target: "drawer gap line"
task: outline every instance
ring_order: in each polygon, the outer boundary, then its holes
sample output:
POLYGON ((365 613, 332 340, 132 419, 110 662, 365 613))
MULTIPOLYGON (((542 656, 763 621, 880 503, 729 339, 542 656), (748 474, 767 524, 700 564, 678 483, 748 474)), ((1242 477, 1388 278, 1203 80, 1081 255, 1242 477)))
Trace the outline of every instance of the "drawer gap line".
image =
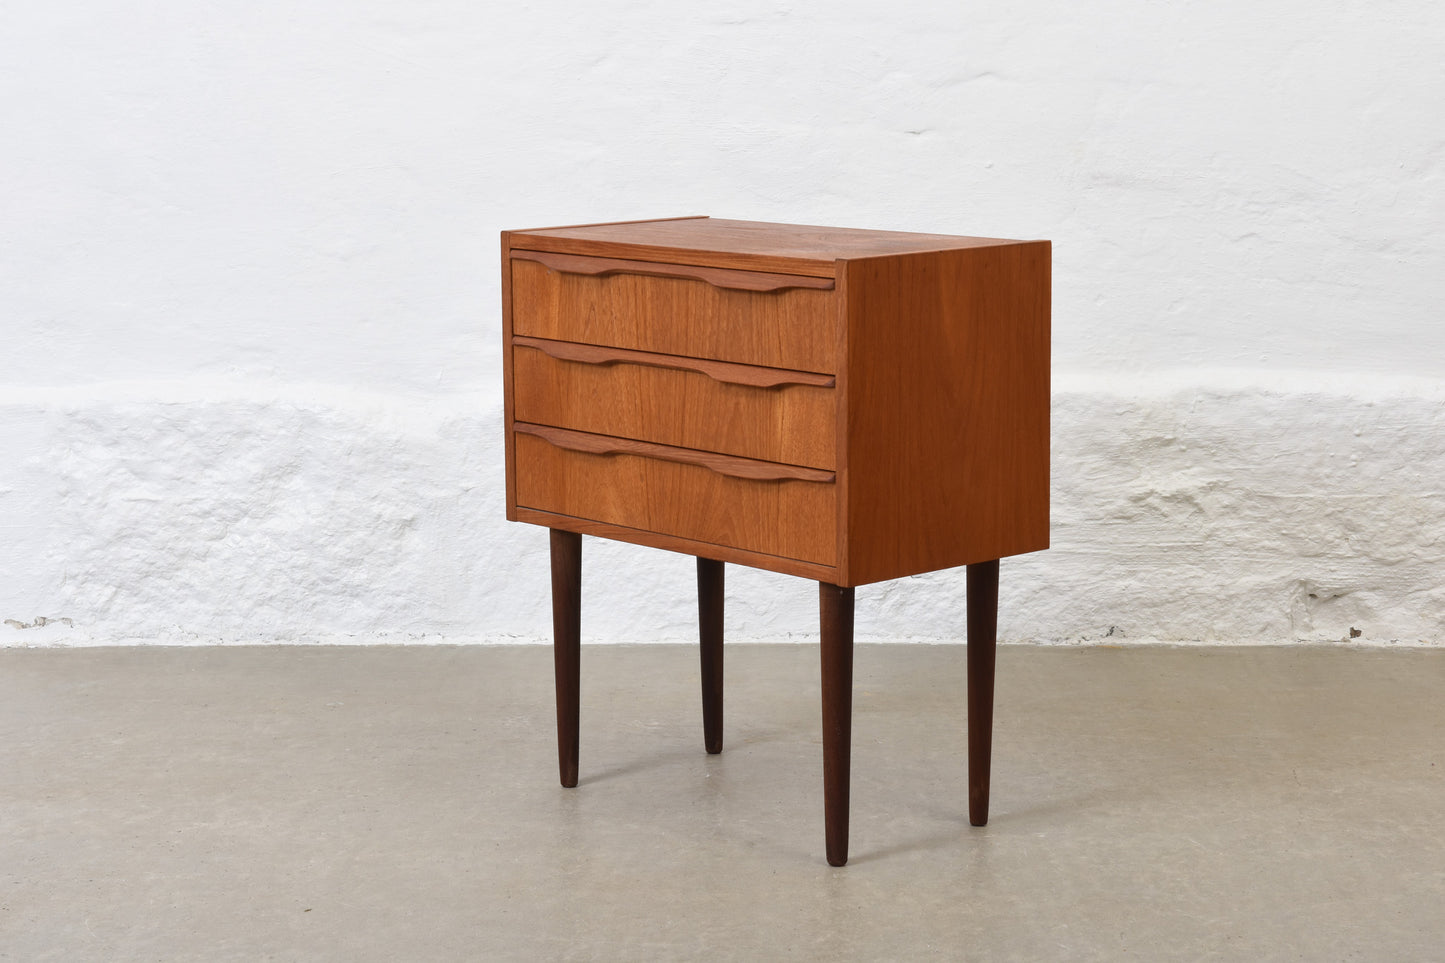
POLYGON ((836 376, 825 374, 672 355, 579 342, 562 341, 517 335, 513 337, 513 345, 532 348, 560 361, 596 365, 609 365, 622 363, 699 373, 721 383, 763 388, 777 388, 795 385, 825 388, 836 388, 836 376))
POLYGON ((835 290, 835 279, 724 268, 717 268, 583 255, 571 255, 514 248, 511 252, 513 259, 534 261, 556 272, 594 277, 605 277, 621 274, 637 275, 703 282, 718 288, 766 293, 797 289, 828 291, 835 290))
POLYGON ((514 426, 515 431, 535 436, 558 448, 594 455, 629 455, 651 458, 703 468, 720 474, 751 481, 801 481, 819 484, 834 484, 836 472, 741 457, 696 449, 685 448, 531 423, 518 422, 514 426))

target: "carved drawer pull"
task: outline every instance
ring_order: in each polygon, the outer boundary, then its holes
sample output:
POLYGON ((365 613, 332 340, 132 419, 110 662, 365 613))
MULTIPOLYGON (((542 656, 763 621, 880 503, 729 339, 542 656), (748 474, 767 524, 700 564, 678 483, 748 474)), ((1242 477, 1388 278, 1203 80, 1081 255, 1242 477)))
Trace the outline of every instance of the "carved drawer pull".
POLYGON ((617 274, 626 274, 697 280, 720 288, 759 292, 773 292, 798 288, 822 290, 834 290, 834 279, 769 273, 563 254, 523 250, 511 250, 511 258, 537 262, 554 271, 600 277, 617 274))
POLYGON ((836 378, 830 375, 713 361, 618 348, 521 336, 514 336, 513 345, 533 348, 557 360, 603 366, 622 363, 700 373, 717 382, 763 388, 774 388, 795 385, 829 388, 835 387, 836 378))
POLYGON ((817 483, 834 483, 835 472, 769 462, 690 449, 677 448, 634 440, 519 422, 515 424, 515 431, 536 436, 558 448, 595 455, 635 455, 705 468, 720 474, 753 481, 805 481, 817 483))

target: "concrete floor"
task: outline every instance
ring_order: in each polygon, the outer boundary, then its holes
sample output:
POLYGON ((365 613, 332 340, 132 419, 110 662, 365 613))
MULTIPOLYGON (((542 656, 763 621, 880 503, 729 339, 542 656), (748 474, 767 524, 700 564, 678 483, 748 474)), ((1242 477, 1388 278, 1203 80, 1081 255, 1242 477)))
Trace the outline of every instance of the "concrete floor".
POLYGON ((991 825, 967 826, 962 647, 859 646, 856 668, 851 865, 835 871, 824 864, 816 646, 730 646, 727 747, 717 758, 702 752, 694 651, 691 647, 589 647, 584 651, 582 779, 575 791, 557 785, 548 648, 148 648, 0 651, 0 960, 1120 960, 1442 960, 1445 943, 1445 650, 1003 648, 999 660, 991 825))

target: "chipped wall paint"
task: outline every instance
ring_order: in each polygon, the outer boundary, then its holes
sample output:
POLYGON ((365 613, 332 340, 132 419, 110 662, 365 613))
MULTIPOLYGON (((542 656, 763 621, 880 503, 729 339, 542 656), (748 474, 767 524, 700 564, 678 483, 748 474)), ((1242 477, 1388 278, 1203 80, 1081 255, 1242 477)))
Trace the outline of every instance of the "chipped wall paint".
MULTIPOLYGON (((290 385, 262 395, 240 383, 230 397, 210 384, 166 385, 163 397, 44 393, 31 412, 48 424, 20 454, 39 538, 7 581, 6 605, 31 596, 50 624, 0 632, 12 644, 136 641, 536 641, 549 633, 547 541, 541 528, 503 522, 500 411, 494 394, 418 399, 290 385)), ((1055 384, 1051 550, 1003 563, 1000 636, 1015 641, 1339 641, 1441 643, 1445 567, 1445 446, 1422 446, 1419 439, 1445 437, 1445 390, 1435 383, 1374 379, 1328 382, 1304 374, 1268 385, 1217 371, 1205 386, 1063 377, 1055 384)), ((621 642, 688 639, 694 631, 693 570, 687 557, 587 538, 584 550, 585 638, 621 642)), ((954 571, 859 588, 857 631, 860 639, 956 639, 961 633, 962 572, 954 571)), ((808 581, 729 567, 728 630, 731 639, 808 638, 816 629, 816 593, 808 581)))
MULTIPOLYGON (((1055 240, 1054 549, 1004 564, 1002 635, 1044 641, 1393 641, 1444 645, 1445 324, 1445 157, 1437 122, 1445 103, 1438 53, 1445 7, 1428 3, 1072 4, 1031 0, 984 9, 935 0, 898 9, 869 3, 483 4, 319 0, 308 4, 31 5, 13 10, 0 37, 0 334, 0 644, 247 641, 499 641, 544 638, 548 630, 545 537, 501 520, 497 232, 503 228, 684 213, 1055 240)), ((689 559, 587 540, 586 638, 642 642, 691 636, 689 559)), ((859 637, 958 639, 961 576, 944 573, 859 589, 859 637)), ((808 637, 816 601, 807 582, 730 568, 730 638, 808 637)))

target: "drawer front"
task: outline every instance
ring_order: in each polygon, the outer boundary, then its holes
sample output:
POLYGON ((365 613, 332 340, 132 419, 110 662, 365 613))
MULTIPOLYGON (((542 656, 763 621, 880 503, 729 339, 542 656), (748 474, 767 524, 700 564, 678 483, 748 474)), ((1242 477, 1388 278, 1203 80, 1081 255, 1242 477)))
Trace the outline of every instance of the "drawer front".
MULTIPOLYGON (((772 480, 738 477, 711 468, 623 450, 613 453, 599 453, 563 446, 596 440, 600 437, 555 431, 546 439, 519 425, 515 437, 517 504, 524 507, 751 551, 827 565, 836 563, 836 485, 830 482, 794 479, 772 480)), ((628 447, 638 451, 661 448, 632 443, 628 447)), ((687 458, 694 453, 677 452, 687 458)))
POLYGON ((515 418, 520 421, 829 470, 835 469, 836 403, 831 377, 744 366, 692 361, 679 357, 520 338, 513 343, 515 418))
POLYGON ((700 268, 675 276, 641 273, 649 270, 685 272, 683 267, 570 256, 550 256, 552 266, 528 258, 545 256, 529 252, 514 252, 510 266, 513 334, 836 375, 841 326, 834 290, 815 287, 832 281, 700 268), (729 286, 767 284, 770 277, 777 284, 799 283, 811 286, 760 290, 729 286))

